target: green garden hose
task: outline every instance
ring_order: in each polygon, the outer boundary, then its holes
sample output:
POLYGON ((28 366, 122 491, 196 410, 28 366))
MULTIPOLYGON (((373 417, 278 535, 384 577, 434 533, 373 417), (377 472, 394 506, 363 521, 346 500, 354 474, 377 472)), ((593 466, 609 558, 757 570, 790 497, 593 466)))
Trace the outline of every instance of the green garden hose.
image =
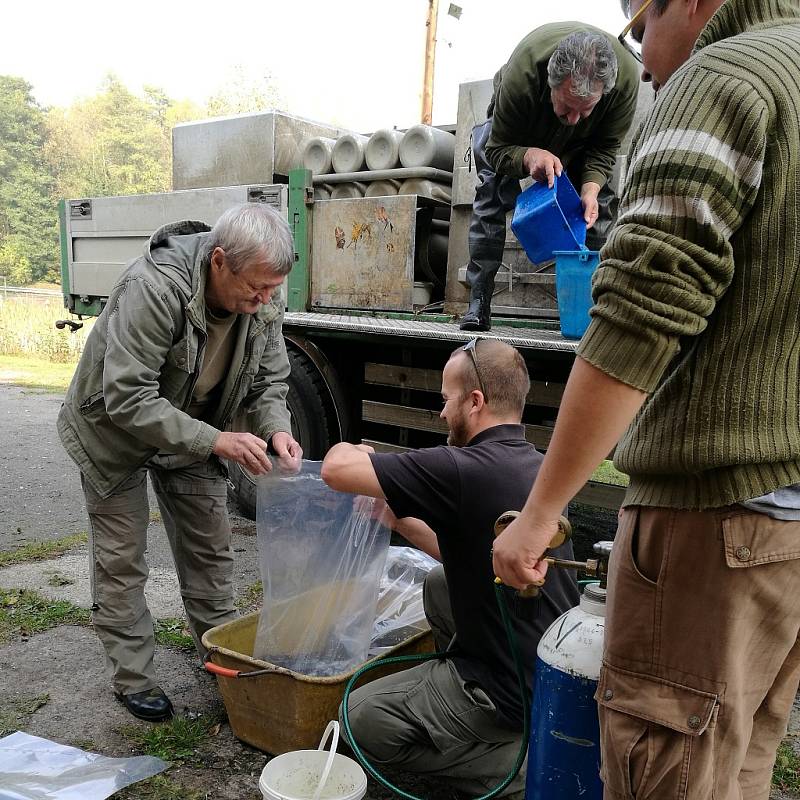
MULTIPOLYGON (((523 702, 523 728, 521 746, 513 767, 506 777, 493 789, 475 800, 488 800, 497 796, 514 780, 522 766, 526 756, 530 734, 530 703, 525 674, 501 584, 495 583, 495 594, 516 668, 520 692, 523 702)), ((370 763, 356 742, 350 726, 348 709, 350 693, 361 676, 371 670, 391 664, 414 662, 422 662, 434 659, 442 659, 447 657, 447 652, 438 652, 430 654, 388 657, 366 665, 359 669, 347 683, 342 702, 342 722, 347 739, 358 761, 371 776, 382 785, 400 797, 410 800, 427 800, 404 791, 390 782, 370 763)))

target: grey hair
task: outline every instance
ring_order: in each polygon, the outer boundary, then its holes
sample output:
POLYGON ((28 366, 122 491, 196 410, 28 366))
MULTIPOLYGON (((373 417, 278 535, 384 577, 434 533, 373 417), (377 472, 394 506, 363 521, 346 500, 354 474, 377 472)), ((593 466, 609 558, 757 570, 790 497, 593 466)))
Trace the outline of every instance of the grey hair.
POLYGON ((294 245, 291 231, 287 222, 278 211, 266 204, 250 202, 229 208, 220 217, 209 234, 207 258, 217 246, 224 251, 232 272, 238 272, 256 258, 265 257, 275 275, 285 275, 289 273, 294 263, 294 245))
POLYGON ((609 93, 615 86, 618 68, 618 62, 611 43, 605 35, 588 31, 576 31, 559 42, 548 63, 548 83, 551 89, 562 85, 566 79, 571 79, 571 93, 578 97, 587 97, 596 94, 596 84, 601 83, 603 95, 609 93))

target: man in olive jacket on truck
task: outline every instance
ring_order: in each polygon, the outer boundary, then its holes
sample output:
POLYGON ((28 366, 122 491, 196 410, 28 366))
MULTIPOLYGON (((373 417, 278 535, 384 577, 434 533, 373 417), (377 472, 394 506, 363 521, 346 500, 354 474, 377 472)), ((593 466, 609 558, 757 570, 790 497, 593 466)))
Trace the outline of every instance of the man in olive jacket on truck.
POLYGON ((153 622, 143 594, 148 572, 145 554, 149 516, 146 475, 149 471, 171 547, 190 628, 197 650, 202 653, 201 636, 209 629, 235 618, 225 469, 220 459, 232 460, 256 475, 270 470, 268 448, 291 468, 303 455, 292 435, 285 399, 290 368, 281 329, 283 309, 279 288, 294 261, 292 237, 287 222, 268 206, 248 204, 227 210, 211 230, 203 223, 187 221, 166 225, 153 234, 142 256, 126 268, 92 330, 57 421, 62 444, 79 467, 90 521, 91 580, 93 623, 112 667, 114 693, 134 716, 155 722, 170 717, 173 707, 155 678, 153 622), (227 432, 234 417, 244 415, 250 433, 227 432))
POLYGON ((520 191, 520 179, 529 177, 552 186, 565 169, 580 195, 588 228, 587 245, 590 249, 600 249, 613 218, 617 199, 608 184, 622 141, 633 121, 638 95, 639 71, 636 59, 620 42, 599 29, 577 22, 563 22, 540 26, 520 41, 509 59, 494 77, 493 95, 487 111, 488 120, 475 126, 472 136, 472 146, 478 178, 468 239, 470 258, 466 271, 471 300, 461 323, 462 330, 487 330, 491 328, 490 308, 495 276, 501 266, 506 234, 506 213, 514 207, 520 191))

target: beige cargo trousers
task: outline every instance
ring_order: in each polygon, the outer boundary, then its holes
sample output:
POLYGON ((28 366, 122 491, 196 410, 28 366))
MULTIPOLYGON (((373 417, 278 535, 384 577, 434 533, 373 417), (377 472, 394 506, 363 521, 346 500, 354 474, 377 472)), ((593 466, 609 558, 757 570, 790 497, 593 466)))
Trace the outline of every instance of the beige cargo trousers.
POLYGON ((200 640, 205 631, 236 618, 233 591, 233 557, 230 543, 231 531, 227 513, 227 486, 217 460, 188 462, 187 457, 159 455, 128 479, 108 498, 102 499, 85 479, 81 477, 90 523, 89 540, 93 625, 102 643, 112 670, 114 691, 125 695, 148 690, 158 685, 153 661, 155 646, 153 621, 145 599, 145 587, 149 573, 146 557, 148 527, 150 516, 146 479, 149 472, 169 541, 192 637, 199 654, 205 653, 200 640))
POLYGON ((602 769, 606 800, 768 800, 776 749, 785 733, 800 677, 800 522, 779 521, 737 505, 701 512, 656 508, 627 508, 622 512, 611 561, 606 619, 604 663, 596 696, 600 706, 602 769))

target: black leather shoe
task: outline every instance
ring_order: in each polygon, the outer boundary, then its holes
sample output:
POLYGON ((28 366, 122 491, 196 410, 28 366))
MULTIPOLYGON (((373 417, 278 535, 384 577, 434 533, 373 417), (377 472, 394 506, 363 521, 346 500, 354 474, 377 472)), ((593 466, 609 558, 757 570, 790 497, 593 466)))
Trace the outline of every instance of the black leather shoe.
POLYGON ((128 711, 134 716, 142 720, 154 722, 163 721, 172 717, 174 713, 173 705, 161 688, 157 687, 145 691, 124 695, 115 691, 115 698, 123 703, 128 711))
POLYGON ((464 315, 459 326, 461 330, 474 331, 487 331, 491 329, 490 300, 485 294, 471 299, 468 310, 464 315))

